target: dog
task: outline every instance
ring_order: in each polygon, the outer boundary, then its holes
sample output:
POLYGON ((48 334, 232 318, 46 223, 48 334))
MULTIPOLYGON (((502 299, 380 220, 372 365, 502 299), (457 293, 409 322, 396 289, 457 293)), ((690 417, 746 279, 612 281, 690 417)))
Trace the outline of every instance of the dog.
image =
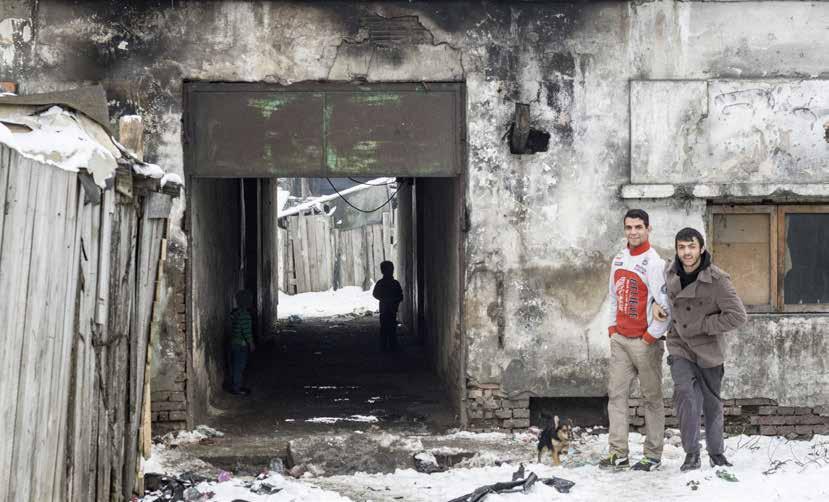
POLYGON ((555 416, 553 420, 539 435, 537 448, 538 452, 537 460, 540 464, 542 453, 546 448, 551 454, 553 465, 557 466, 561 464, 560 455, 568 450, 572 437, 572 428, 573 430, 572 419, 565 422, 560 422, 559 417, 555 416))

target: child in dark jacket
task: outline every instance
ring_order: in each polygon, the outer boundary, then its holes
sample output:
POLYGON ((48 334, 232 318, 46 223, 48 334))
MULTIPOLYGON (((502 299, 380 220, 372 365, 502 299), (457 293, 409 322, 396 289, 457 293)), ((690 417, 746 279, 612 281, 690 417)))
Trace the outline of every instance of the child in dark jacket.
POLYGON ((230 347, 231 393, 238 395, 247 395, 250 391, 242 386, 243 374, 248 361, 249 353, 255 350, 253 324, 254 320, 253 307, 253 297, 251 292, 247 290, 240 290, 236 296, 237 308, 232 311, 230 316, 231 320, 230 347))
POLYGON ((397 314, 399 306, 403 299, 403 293, 400 283, 394 279, 394 266, 392 262, 388 261, 383 261, 380 266, 383 277, 376 284, 373 290, 373 296, 379 300, 380 314, 381 342, 381 350, 386 351, 392 351, 397 349, 396 329, 397 325, 397 314))

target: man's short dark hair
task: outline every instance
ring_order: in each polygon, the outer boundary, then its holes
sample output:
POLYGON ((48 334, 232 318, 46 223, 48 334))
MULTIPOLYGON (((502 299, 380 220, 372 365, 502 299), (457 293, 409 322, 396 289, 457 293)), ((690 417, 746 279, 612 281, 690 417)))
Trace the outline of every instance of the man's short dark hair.
POLYGON ((393 274, 394 270, 394 264, 390 261, 383 261, 380 265, 381 272, 385 275, 388 275, 393 274))
POLYGON ((675 249, 678 241, 687 242, 692 242, 695 238, 699 244, 700 248, 704 248, 704 239, 702 235, 699 231, 691 227, 687 227, 682 229, 676 234, 675 241, 675 249))
POLYGON ((641 209, 631 209, 626 212, 623 221, 628 218, 635 219, 641 219, 644 223, 645 227, 649 227, 649 216, 647 212, 641 209))

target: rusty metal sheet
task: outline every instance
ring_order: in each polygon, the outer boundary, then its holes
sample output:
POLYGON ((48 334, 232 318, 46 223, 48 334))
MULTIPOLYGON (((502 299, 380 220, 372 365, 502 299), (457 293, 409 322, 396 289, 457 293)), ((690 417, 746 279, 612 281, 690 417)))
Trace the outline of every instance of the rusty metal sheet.
POLYGON ((306 92, 208 92, 196 92, 190 99, 192 127, 190 140, 195 150, 194 166, 190 166, 194 175, 216 177, 245 177, 302 176, 304 172, 319 170, 323 157, 323 141, 322 134, 324 97, 322 93, 306 92))
POLYGON ((464 97, 462 84, 351 84, 314 82, 283 86, 265 84, 195 83, 188 84, 185 107, 188 156, 188 174, 207 177, 292 177, 379 176, 390 175, 411 177, 434 176, 455 176, 461 173, 464 160, 464 97))
POLYGON ((351 175, 390 174, 410 176, 449 176, 457 174, 455 154, 457 150, 457 125, 453 117, 455 94, 451 92, 403 91, 331 92, 326 97, 327 132, 326 137, 326 166, 333 176, 351 175))

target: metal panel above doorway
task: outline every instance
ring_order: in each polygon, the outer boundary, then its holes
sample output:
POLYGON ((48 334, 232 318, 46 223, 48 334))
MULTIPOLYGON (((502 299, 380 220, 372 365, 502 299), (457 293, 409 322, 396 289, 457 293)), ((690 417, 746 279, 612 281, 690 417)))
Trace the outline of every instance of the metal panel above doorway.
POLYGON ((186 136, 189 159, 188 174, 203 177, 327 177, 392 175, 411 177, 445 177, 460 175, 463 166, 465 133, 463 84, 444 83, 380 84, 304 83, 287 86, 269 84, 196 82, 186 84, 185 92, 186 136))

